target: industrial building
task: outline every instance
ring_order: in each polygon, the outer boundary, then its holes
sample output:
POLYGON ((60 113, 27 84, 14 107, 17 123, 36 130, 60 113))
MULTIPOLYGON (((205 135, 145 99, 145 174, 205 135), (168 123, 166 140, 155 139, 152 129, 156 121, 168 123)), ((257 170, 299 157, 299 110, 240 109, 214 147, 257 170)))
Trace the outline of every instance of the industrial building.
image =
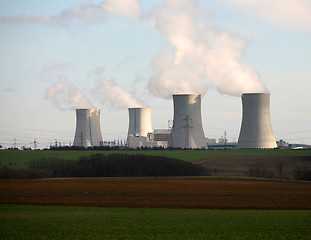
POLYGON ((93 108, 91 109, 76 109, 76 128, 73 146, 77 146, 86 148, 88 147, 101 146, 103 145, 103 141, 101 133, 100 124, 100 110, 98 109, 93 108))
POLYGON ((208 149, 213 150, 227 150, 236 148, 237 144, 237 142, 227 141, 228 140, 222 137, 218 139, 218 141, 215 139, 206 139, 208 147, 208 149))
POLYGON ((153 143, 154 147, 160 147, 167 148, 169 144, 169 140, 171 135, 171 130, 169 129, 155 129, 153 132, 148 134, 148 142, 153 143))
POLYGON ((202 125, 201 110, 201 94, 179 94, 177 95, 173 95, 174 112, 173 125, 171 132, 171 135, 169 143, 169 147, 177 148, 206 149, 207 146, 202 125))
POLYGON ((272 128, 270 116, 270 93, 243 93, 241 99, 242 97, 242 102, 243 110, 241 127, 237 147, 239 149, 264 149, 275 148, 277 147, 276 142, 272 128))
MULTIPOLYGON (((245 93, 241 96, 243 109, 242 116, 242 120, 238 143, 219 140, 217 143, 215 139, 205 139, 202 123, 201 112, 201 94, 177 94, 173 95, 173 104, 174 108, 173 125, 166 129, 152 129, 151 118, 151 108, 129 108, 129 125, 126 143, 127 147, 135 149, 143 147, 160 147, 165 148, 169 147, 187 149, 230 149, 234 148, 243 149, 255 149, 276 148, 277 146, 272 128, 270 116, 270 93, 245 93)), ((76 128, 73 146, 86 147, 103 146, 103 141, 100 126, 100 110, 93 108, 91 109, 76 109, 76 128)), ((114 142, 106 145, 114 146, 121 144, 114 142)))
POLYGON ((129 149, 130 148, 137 148, 142 147, 142 143, 147 141, 147 137, 148 133, 152 132, 151 113, 151 109, 149 108, 130 108, 128 109, 129 113, 129 124, 128 135, 127 140, 129 149))

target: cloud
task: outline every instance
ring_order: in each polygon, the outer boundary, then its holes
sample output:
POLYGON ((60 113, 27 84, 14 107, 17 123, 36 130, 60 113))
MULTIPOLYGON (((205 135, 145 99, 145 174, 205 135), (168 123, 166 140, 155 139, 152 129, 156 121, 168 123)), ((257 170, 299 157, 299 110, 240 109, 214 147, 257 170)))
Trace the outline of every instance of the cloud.
POLYGON ((102 104, 109 104, 113 107, 117 109, 128 108, 132 108, 136 107, 138 108, 147 106, 144 103, 137 98, 131 93, 117 84, 115 80, 97 80, 94 87, 93 91, 97 96, 100 100, 102 104))
POLYGON ((67 70, 70 66, 72 64, 62 62, 60 61, 55 61, 51 59, 48 63, 48 64, 43 67, 41 71, 42 74, 51 73, 57 73, 61 71, 67 70))
POLYGON ((3 89, 2 92, 10 93, 18 91, 16 89, 10 88, 5 88, 7 89, 3 89))
POLYGON ((101 76, 105 71, 105 68, 103 67, 96 67, 96 68, 88 72, 89 74, 97 76, 101 76))
POLYGON ((221 0, 231 7, 264 23, 287 31, 300 32, 311 32, 311 1, 309 0, 247 0, 221 0))
POLYGON ((50 87, 46 90, 46 94, 45 97, 48 101, 49 99, 55 107, 61 110, 71 110, 84 108, 88 109, 89 108, 94 108, 93 104, 87 99, 81 91, 68 81, 66 77, 64 76, 60 76, 57 82, 56 82, 50 87))
POLYGON ((259 80, 259 76, 252 65, 242 62, 241 59, 247 46, 247 41, 240 36, 234 34, 214 24, 211 20, 210 12, 199 8, 196 1, 188 0, 167 0, 162 5, 153 8, 150 15, 154 20, 156 28, 165 36, 173 51, 165 52, 161 52, 151 61, 152 74, 148 86, 149 90, 156 95, 165 98, 171 98, 171 94, 182 93, 198 93, 205 94, 207 90, 208 85, 215 86, 219 92, 231 95, 239 96, 244 92, 266 92, 266 86, 259 80))
POLYGON ((90 2, 81 2, 68 8, 64 10, 58 14, 54 15, 45 14, 40 16, 36 15, 30 15, 24 14, 16 16, 0 16, 0 23, 5 24, 35 23, 39 23, 44 24, 51 26, 69 26, 77 22, 96 23, 100 24, 105 23, 108 15, 115 16, 122 16, 126 17, 135 18, 139 17, 141 10, 141 8, 138 0, 106 0, 101 3, 97 5, 90 2))
POLYGON ((122 16, 132 18, 139 18, 142 12, 142 10, 139 1, 135 0, 107 0, 102 3, 102 8, 106 10, 109 13, 114 16, 122 16))

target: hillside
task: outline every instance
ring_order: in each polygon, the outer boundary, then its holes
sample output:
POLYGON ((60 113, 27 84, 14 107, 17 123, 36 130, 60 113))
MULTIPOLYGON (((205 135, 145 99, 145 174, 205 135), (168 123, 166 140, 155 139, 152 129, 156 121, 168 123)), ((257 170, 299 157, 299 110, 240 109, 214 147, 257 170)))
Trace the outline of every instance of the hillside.
POLYGON ((311 156, 214 156, 203 160, 199 160, 194 162, 196 164, 204 167, 210 169, 212 175, 225 176, 244 176, 261 177, 276 178, 280 177, 287 179, 293 179, 294 174, 304 170, 311 170, 311 156))

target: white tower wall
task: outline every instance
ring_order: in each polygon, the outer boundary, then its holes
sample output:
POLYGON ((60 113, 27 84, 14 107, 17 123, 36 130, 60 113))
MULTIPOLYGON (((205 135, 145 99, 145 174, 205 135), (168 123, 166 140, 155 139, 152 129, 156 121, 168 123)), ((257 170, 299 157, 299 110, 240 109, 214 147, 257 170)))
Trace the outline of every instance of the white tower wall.
POLYGON ((169 146, 175 148, 206 148, 207 146, 202 125, 201 110, 201 94, 179 94, 177 95, 173 95, 174 109, 174 117, 173 124, 169 146))
POLYGON ((129 122, 128 137, 147 137, 148 132, 152 132, 151 115, 151 109, 149 108, 129 108, 129 122))
POLYGON ((76 109, 76 119, 77 119, 75 136, 73 144, 73 146, 81 146, 86 148, 89 147, 97 146, 101 146, 103 145, 103 141, 101 133, 100 124, 100 110, 98 109, 92 108, 94 109, 76 109))
POLYGON ((275 148, 277 147, 274 135, 272 128, 270 116, 270 93, 246 93, 242 95, 242 104, 243 108, 242 121, 238 143, 236 148, 243 149, 262 149, 275 148))

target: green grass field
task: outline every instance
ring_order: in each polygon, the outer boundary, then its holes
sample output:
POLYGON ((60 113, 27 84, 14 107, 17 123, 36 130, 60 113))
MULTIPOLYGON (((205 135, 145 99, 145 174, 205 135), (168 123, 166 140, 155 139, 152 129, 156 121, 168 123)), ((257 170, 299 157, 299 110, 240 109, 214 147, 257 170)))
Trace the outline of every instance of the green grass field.
POLYGON ((226 150, 228 151, 220 150, 152 150, 126 151, 51 151, 47 150, 35 151, 9 150, 0 150, 0 164, 2 165, 23 166, 27 163, 33 159, 39 159, 43 157, 53 157, 60 158, 68 160, 77 160, 81 156, 86 156, 98 153, 103 154, 120 153, 135 154, 156 155, 169 157, 191 162, 194 161, 204 159, 215 156, 250 156, 248 155, 257 156, 289 156, 287 155, 296 156, 311 156, 311 149, 301 149, 297 150, 285 149, 273 149, 269 150, 226 150))
POLYGON ((311 239, 311 211, 287 210, 203 210, 165 209, 144 209, 110 208, 72 207, 17 205, 0 205, 0 239, 10 240, 15 239, 21 240, 40 239, 44 240, 53 239, 76 239, 91 240, 102 239, 155 239, 176 240, 191 239, 195 240, 206 239, 248 239, 257 240, 269 239, 288 240, 311 239))

